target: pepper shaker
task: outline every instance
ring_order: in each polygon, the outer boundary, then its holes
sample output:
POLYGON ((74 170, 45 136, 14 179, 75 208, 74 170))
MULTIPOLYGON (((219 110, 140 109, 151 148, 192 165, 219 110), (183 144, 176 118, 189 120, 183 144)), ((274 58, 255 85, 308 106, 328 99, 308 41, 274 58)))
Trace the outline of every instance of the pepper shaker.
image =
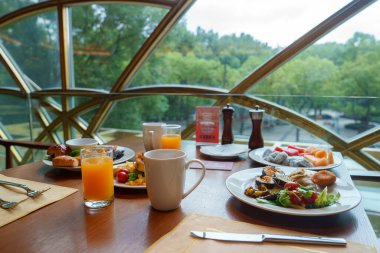
POLYGON ((233 138, 232 125, 232 117, 234 112, 234 108, 231 107, 230 104, 228 104, 222 109, 223 117, 223 127, 222 142, 221 140, 222 145, 226 144, 230 144, 233 143, 234 137, 233 138))
POLYGON ((255 149, 263 147, 264 145, 263 139, 261 131, 262 117, 263 119, 264 110, 260 109, 258 105, 256 105, 255 109, 249 111, 250 116, 252 123, 252 132, 250 137, 248 147, 249 145, 249 149, 255 149))

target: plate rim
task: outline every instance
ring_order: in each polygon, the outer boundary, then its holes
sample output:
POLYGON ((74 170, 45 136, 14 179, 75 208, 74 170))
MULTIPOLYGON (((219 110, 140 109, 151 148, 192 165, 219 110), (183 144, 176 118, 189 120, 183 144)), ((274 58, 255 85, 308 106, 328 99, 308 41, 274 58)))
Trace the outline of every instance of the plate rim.
POLYGON ((295 168, 302 168, 313 171, 324 170, 330 170, 339 166, 342 165, 343 161, 337 154, 337 152, 332 152, 333 154, 334 160, 334 164, 326 165, 328 166, 308 167, 297 167, 284 165, 272 163, 265 160, 258 154, 256 153, 267 149, 271 149, 268 147, 263 147, 261 148, 255 149, 248 152, 248 157, 252 160, 259 163, 266 165, 274 166, 278 167, 295 168), (339 162, 335 164, 335 162, 338 158, 339 162), (259 157, 259 159, 258 160, 255 156, 259 157))
POLYGON ((133 185, 135 186, 127 185, 122 183, 118 183, 114 177, 114 187, 128 189, 146 189, 146 184, 144 185, 133 185))
MULTIPOLYGON (((355 186, 342 179, 336 178, 349 185, 353 187, 352 191, 356 197, 355 201, 351 201, 350 205, 346 208, 338 210, 332 210, 336 204, 327 207, 316 209, 296 209, 270 205, 271 204, 263 204, 256 202, 254 198, 251 198, 245 195, 244 192, 239 193, 235 193, 231 186, 232 184, 230 181, 239 174, 252 173, 252 176, 260 174, 258 170, 264 167, 258 167, 256 168, 252 168, 239 171, 232 174, 225 180, 226 187, 231 194, 233 196, 239 200, 251 206, 267 211, 282 214, 294 216, 301 216, 312 217, 327 216, 336 215, 350 210, 358 206, 361 202, 362 198, 360 193, 355 186), (317 212, 314 210, 320 210, 322 209, 327 212, 317 212), (257 171, 256 174, 252 172, 257 171), (245 197, 243 198, 239 196, 245 197)), ((253 178, 247 176, 247 180, 252 180, 253 178)), ((315 171, 307 170, 308 172, 315 173, 315 171)), ((241 182, 240 188, 242 187, 244 182, 241 182)), ((291 167, 284 169, 289 170, 293 167, 291 167)))
MULTIPOLYGON (((242 153, 227 155, 220 155, 208 153, 208 152, 204 150, 204 148, 209 147, 211 146, 209 145, 205 145, 201 146, 199 150, 201 153, 210 157, 212 157, 220 159, 226 159, 235 158, 239 157, 242 153)), ((216 144, 218 145, 214 145, 217 146, 221 146, 221 144, 216 144)), ((226 144, 229 145, 233 145, 231 144, 226 144)), ((247 148, 247 152, 249 151, 247 148)))
MULTIPOLYGON (((117 149, 121 148, 119 149, 130 152, 129 156, 125 155, 118 159, 114 161, 113 165, 118 165, 133 158, 135 155, 136 154, 135 151, 127 147, 118 145, 117 148, 117 149)), ((53 166, 51 161, 44 159, 42 159, 42 162, 46 165, 56 169, 62 169, 72 171, 81 171, 81 166, 71 167, 53 166)))

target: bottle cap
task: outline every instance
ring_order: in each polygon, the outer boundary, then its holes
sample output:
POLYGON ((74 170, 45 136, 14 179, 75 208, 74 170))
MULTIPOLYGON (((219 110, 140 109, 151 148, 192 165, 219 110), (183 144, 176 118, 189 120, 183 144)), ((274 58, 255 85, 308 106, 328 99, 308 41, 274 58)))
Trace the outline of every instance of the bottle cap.
POLYGON ((231 107, 229 103, 224 107, 223 107, 222 111, 224 112, 222 113, 226 112, 233 113, 235 111, 233 107, 231 107))
POLYGON ((263 113, 264 115, 265 110, 261 109, 260 108, 257 104, 254 109, 249 110, 249 112, 251 119, 262 119, 263 117, 263 113))

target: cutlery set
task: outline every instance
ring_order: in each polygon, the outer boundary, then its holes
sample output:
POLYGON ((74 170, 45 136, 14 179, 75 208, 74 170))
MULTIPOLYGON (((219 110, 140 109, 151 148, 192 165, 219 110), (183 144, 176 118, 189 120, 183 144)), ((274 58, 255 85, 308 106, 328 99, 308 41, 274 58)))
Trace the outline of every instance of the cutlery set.
MULTIPOLYGON (((7 185, 16 187, 24 189, 26 191, 26 195, 33 198, 38 196, 50 188, 47 189, 43 191, 39 191, 31 189, 27 186, 23 184, 16 183, 2 180, 0 180, 0 185, 7 185)), ((4 209, 9 209, 15 207, 16 205, 20 203, 21 202, 7 201, 0 198, 0 207, 4 209)))

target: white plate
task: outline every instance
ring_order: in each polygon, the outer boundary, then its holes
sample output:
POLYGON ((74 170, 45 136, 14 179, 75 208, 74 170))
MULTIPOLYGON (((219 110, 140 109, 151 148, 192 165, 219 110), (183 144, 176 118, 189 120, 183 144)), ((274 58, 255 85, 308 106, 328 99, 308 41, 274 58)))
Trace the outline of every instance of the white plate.
MULTIPOLYGON (((270 149, 265 147, 263 148, 261 148, 253 150, 248 154, 251 159, 262 164, 280 167, 286 167, 293 168, 295 167, 287 166, 285 165, 272 163, 267 161, 263 159, 263 154, 266 149, 270 149)), ((338 155, 336 152, 333 152, 334 163, 326 166, 311 167, 307 167, 306 169, 311 170, 328 170, 336 167, 342 164, 342 160, 338 155)))
POLYGON ((119 183, 115 180, 117 179, 114 179, 114 186, 120 188, 138 189, 146 189, 146 185, 136 185, 132 186, 121 183, 119 183))
MULTIPOLYGON (((338 177, 334 185, 328 187, 329 193, 335 193, 339 192, 341 196, 338 203, 328 207, 315 209, 298 209, 288 208, 267 204, 258 203, 254 198, 246 196, 244 193, 245 189, 250 186, 257 175, 261 175, 262 171, 262 168, 255 168, 253 169, 249 169, 237 172, 228 177, 226 181, 226 185, 231 194, 243 202, 255 207, 269 211, 284 214, 298 216, 324 216, 333 215, 347 211, 357 206, 361 200, 361 196, 358 190, 353 186, 338 177)), ((294 168, 281 167, 283 171, 288 174, 294 170, 294 168)), ((308 173, 315 173, 312 171, 308 171, 308 173)))
POLYGON ((132 150, 132 149, 125 147, 119 146, 118 145, 117 150, 125 151, 124 152, 123 156, 118 159, 114 160, 113 164, 119 164, 131 159, 135 157, 135 151, 132 150))
MULTIPOLYGON (((123 156, 116 160, 114 160, 113 164, 119 164, 131 159, 134 158, 135 154, 135 153, 133 150, 126 147, 117 146, 117 150, 124 150, 124 152, 123 156)), ((42 160, 45 165, 51 166, 57 169, 63 169, 73 171, 79 171, 81 170, 80 166, 72 167, 68 167, 52 166, 52 161, 46 160, 42 160)))
POLYGON ((229 159, 236 158, 240 155, 248 151, 248 148, 245 147, 241 145, 233 144, 226 144, 224 145, 207 146, 203 146, 200 148, 200 152, 205 155, 218 159, 229 159))

